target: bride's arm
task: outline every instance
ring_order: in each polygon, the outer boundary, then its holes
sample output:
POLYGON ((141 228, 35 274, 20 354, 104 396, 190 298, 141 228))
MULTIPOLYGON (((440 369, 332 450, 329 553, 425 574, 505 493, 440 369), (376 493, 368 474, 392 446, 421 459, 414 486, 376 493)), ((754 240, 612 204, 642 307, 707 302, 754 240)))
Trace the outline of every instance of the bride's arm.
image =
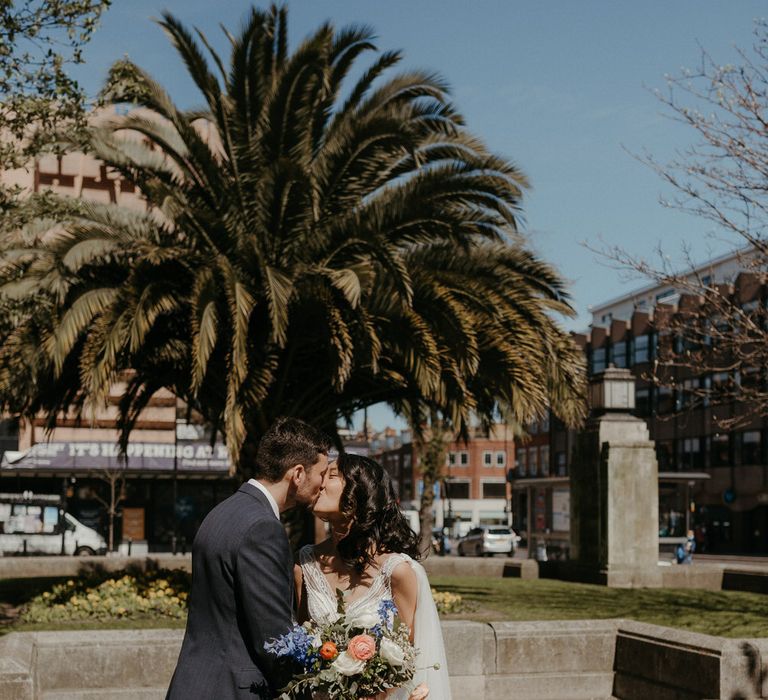
POLYGON ((415 573, 409 562, 405 561, 394 568, 391 577, 390 583, 394 602, 397 607, 399 618, 410 628, 410 640, 414 641, 414 622, 418 592, 418 581, 415 573))
POLYGON ((303 575, 301 567, 299 564, 294 564, 294 575, 295 597, 294 601, 295 605, 295 611, 298 623, 303 623, 307 618, 304 602, 303 579, 303 575))

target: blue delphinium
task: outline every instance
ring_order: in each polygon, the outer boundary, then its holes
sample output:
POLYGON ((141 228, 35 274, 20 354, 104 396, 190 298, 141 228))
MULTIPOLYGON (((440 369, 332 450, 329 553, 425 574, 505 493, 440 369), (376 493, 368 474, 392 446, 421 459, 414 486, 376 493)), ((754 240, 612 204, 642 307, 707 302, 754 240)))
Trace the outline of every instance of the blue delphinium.
POLYGON ((392 632, 395 617, 398 613, 397 608, 393 600, 384 600, 379 604, 378 613, 382 623, 386 625, 388 631, 392 632))
POLYGON ((307 669, 318 657, 315 637, 310 634, 304 626, 296 625, 287 633, 271 641, 265 642, 264 647, 266 651, 280 657, 289 657, 307 669))

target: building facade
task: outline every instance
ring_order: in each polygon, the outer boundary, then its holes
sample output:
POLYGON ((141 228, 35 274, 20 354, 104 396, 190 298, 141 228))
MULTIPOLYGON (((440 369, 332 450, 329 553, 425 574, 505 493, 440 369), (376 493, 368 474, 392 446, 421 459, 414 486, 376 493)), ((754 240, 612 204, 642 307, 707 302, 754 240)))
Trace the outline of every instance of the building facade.
MULTIPOLYGON (((447 526, 453 536, 462 536, 475 525, 511 524, 510 493, 507 476, 514 459, 515 442, 512 427, 504 424, 494 424, 488 432, 474 431, 467 443, 450 438, 445 445, 446 459, 441 482, 435 485, 433 512, 436 527, 447 526)), ((391 433, 378 439, 374 438, 371 445, 371 455, 380 462, 393 480, 403 509, 411 516, 412 525, 416 522, 424 484, 419 471, 420 457, 418 445, 413 441, 409 430, 397 435, 391 433)))
MULTIPOLYGON (((653 370, 662 343, 683 343, 684 339, 666 337, 665 324, 659 322, 667 315, 683 312, 702 302, 691 295, 660 285, 647 287, 592 309, 594 322, 587 333, 574 335, 586 354, 590 379, 610 366, 630 369, 635 376, 635 414, 648 423, 651 439, 655 440, 659 474, 659 534, 662 544, 685 536, 688 529, 693 529, 699 552, 768 555, 768 418, 750 411, 750 404, 736 398, 728 404, 711 405, 707 400, 693 400, 698 389, 716 389, 719 383, 741 384, 755 381, 768 390, 766 368, 735 368, 729 373, 697 372, 684 367, 675 371, 674 381, 660 385, 652 380, 653 370), (720 427, 736 416, 738 427, 720 427)), ((562 508, 557 504, 568 490, 567 478, 576 434, 553 420, 549 436, 551 460, 550 475, 532 472, 523 452, 518 450, 514 476, 515 518, 536 517, 532 528, 539 538, 558 540, 563 520, 555 515, 562 508)), ((740 252, 717 259, 691 272, 703 283, 726 285, 733 304, 746 311, 767 305, 768 291, 750 272, 739 272, 740 252)))

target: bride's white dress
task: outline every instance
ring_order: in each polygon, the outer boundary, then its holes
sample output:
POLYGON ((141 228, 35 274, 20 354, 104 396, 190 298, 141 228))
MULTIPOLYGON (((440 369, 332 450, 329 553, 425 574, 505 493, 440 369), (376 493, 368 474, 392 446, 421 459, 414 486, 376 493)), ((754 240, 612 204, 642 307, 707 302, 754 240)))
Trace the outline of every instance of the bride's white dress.
MULTIPOLYGON (((414 625, 414 645, 419 651, 416 665, 418 669, 410 686, 399 690, 389 697, 393 700, 407 700, 411 690, 420 683, 425 683, 430 689, 430 700, 451 700, 451 696, 444 644, 439 619, 426 573, 421 565, 405 554, 397 553, 388 556, 364 594, 351 600, 347 605, 347 614, 359 607, 378 606, 382 601, 392 600, 391 581, 392 572, 402 562, 407 561, 415 572, 418 582, 418 594, 414 625), (436 664, 440 665, 437 671, 432 667, 436 664)), ((300 550, 300 562, 305 589, 307 593, 307 605, 310 618, 322 624, 335 617, 337 609, 337 596, 323 573, 314 554, 314 546, 308 545, 300 550)))

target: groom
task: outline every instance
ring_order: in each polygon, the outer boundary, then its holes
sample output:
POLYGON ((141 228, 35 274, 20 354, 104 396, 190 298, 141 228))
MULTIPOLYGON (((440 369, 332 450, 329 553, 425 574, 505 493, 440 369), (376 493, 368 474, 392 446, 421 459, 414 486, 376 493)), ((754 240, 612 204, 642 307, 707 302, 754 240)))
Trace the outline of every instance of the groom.
POLYGON ((290 679, 290 669, 281 668, 275 657, 265 653, 264 642, 288 631, 292 624, 293 560, 286 533, 279 519, 280 512, 295 506, 313 506, 323 488, 328 468, 329 439, 319 431, 296 419, 285 418, 277 421, 261 439, 256 453, 255 477, 242 485, 237 492, 214 508, 204 520, 196 536, 192 551, 192 583, 187 626, 178 662, 165 700, 234 700, 238 698, 274 698, 277 690, 290 679))

